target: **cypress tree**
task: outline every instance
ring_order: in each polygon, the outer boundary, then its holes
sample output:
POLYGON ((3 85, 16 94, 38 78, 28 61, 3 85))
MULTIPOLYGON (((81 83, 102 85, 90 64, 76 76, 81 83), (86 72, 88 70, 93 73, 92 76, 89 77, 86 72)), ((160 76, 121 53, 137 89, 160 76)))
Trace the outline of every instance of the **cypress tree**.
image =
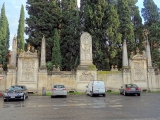
POLYGON ((55 29, 54 34, 54 40, 53 38, 54 42, 54 45, 52 49, 52 60, 53 66, 54 64, 57 69, 58 65, 61 69, 62 60, 60 46, 60 41, 59 43, 60 40, 59 35, 57 29, 55 29))
POLYGON ((79 12, 77 8, 77 0, 62 0, 62 16, 61 29, 60 33, 61 39, 61 45, 62 61, 62 70, 71 70, 75 69, 75 63, 77 56, 79 59, 79 49, 80 45, 79 41, 80 37, 80 25, 79 12))
POLYGON ((133 26, 131 20, 131 10, 129 8, 128 4, 128 0, 118 0, 118 5, 117 3, 119 17, 120 23, 119 31, 122 35, 122 40, 126 39, 128 46, 127 44, 128 48, 128 51, 131 52, 135 50, 135 46, 134 35, 134 31, 133 26))
POLYGON ((9 34, 10 36, 9 30, 9 26, 7 18, 5 14, 5 5, 4 3, 1 10, 0 23, 0 64, 1 64, 3 65, 3 69, 6 70, 7 70, 7 64, 8 60, 7 57, 9 46, 9 34))
POLYGON ((24 17, 24 8, 22 4, 21 8, 19 22, 17 34, 17 42, 18 46, 17 44, 19 50, 22 50, 20 49, 24 50, 24 23, 25 25, 24 21, 25 23, 24 19, 25 15, 24 17))
POLYGON ((152 23, 152 24, 149 28, 150 33, 148 39, 150 43, 151 50, 151 54, 153 66, 157 65, 155 66, 160 67, 160 59, 159 61, 160 57, 160 50, 159 49, 160 45, 159 47, 160 43, 160 38, 159 40, 160 36, 160 23, 158 22, 154 23, 152 23))
POLYGON ((145 22, 145 24, 151 25, 152 23, 157 22, 160 18, 159 13, 159 9, 156 4, 155 4, 153 0, 144 0, 143 4, 144 6, 144 8, 142 8, 141 12, 145 22))
POLYGON ((107 4, 106 1, 107 0, 87 0, 87 2, 84 9, 84 16, 85 24, 84 31, 88 32, 90 33, 92 37, 92 41, 93 57, 93 62, 99 70, 106 69, 106 62, 104 61, 105 57, 105 41, 104 35, 106 32, 106 28, 102 27, 103 26, 103 22, 107 4))
POLYGON ((80 0, 80 18, 81 28, 81 32, 83 32, 85 28, 85 8, 87 4, 87 0, 80 0))
POLYGON ((121 55, 123 55, 118 53, 121 53, 121 41, 122 43, 121 38, 122 36, 118 30, 120 24, 119 19, 117 12, 117 11, 112 3, 109 3, 108 7, 107 5, 106 16, 105 14, 106 18, 106 20, 107 24, 106 22, 107 33, 106 38, 107 36, 106 56, 105 54, 107 60, 105 61, 108 61, 108 65, 106 66, 108 66, 107 70, 109 70, 111 65, 118 65, 119 67, 122 65, 118 63, 121 63, 121 58, 122 60, 121 55))
POLYGON ((46 52, 47 50, 46 57, 46 61, 51 61, 52 57, 52 51, 54 35, 54 29, 58 29, 59 31, 60 27, 61 15, 61 11, 59 5, 59 1, 57 0, 48 0, 50 1, 42 0, 27 0, 27 4, 26 8, 28 12, 29 16, 30 17, 26 19, 26 24, 28 25, 25 30, 26 34, 29 36, 26 42, 31 44, 31 46, 32 46, 39 51, 40 51, 41 45, 41 36, 45 35, 46 43, 46 52))
POLYGON ((134 27, 134 39, 136 43, 136 44, 140 50, 141 51, 145 50, 144 49, 143 42, 144 42, 143 39, 143 35, 142 37, 143 31, 142 18, 141 19, 140 13, 138 7, 135 7, 134 12, 132 16, 132 23, 134 27))
POLYGON ((143 7, 141 11, 145 22, 144 27, 148 29, 150 32, 148 38, 149 44, 150 42, 151 53, 152 61, 153 65, 157 65, 158 67, 160 66, 159 57, 158 57, 160 53, 159 48, 160 39, 159 41, 160 36, 160 32, 159 34, 160 30, 159 28, 160 26, 160 21, 159 23, 160 18, 159 9, 156 4, 155 4, 153 0, 144 0, 143 5, 144 5, 144 9, 143 7))

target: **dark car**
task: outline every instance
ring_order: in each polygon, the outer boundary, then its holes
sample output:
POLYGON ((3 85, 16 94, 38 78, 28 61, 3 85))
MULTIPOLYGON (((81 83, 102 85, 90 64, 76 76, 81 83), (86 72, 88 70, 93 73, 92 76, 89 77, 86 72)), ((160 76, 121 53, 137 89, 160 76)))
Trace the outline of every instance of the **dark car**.
POLYGON ((3 95, 4 102, 8 101, 9 100, 21 100, 25 101, 26 98, 28 98, 28 88, 27 90, 26 86, 22 85, 16 85, 12 86, 7 90, 6 91, 3 95))
POLYGON ((133 94, 137 94, 139 97, 141 95, 141 91, 140 87, 139 87, 135 84, 125 84, 122 86, 121 87, 119 90, 120 90, 120 94, 123 94, 124 96, 133 94))

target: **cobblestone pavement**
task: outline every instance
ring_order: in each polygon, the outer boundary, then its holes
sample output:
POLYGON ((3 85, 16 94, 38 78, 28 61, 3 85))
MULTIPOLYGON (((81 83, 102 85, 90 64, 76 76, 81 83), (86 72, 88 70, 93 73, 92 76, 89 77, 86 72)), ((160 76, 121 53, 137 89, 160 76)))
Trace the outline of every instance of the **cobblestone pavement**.
POLYGON ((107 94, 106 97, 92 97, 84 95, 70 95, 69 94, 67 98, 58 97, 54 98, 50 98, 50 96, 29 96, 29 98, 24 101, 15 101, 3 102, 3 98, 0 98, 0 120, 160 120, 160 94, 156 93, 145 93, 140 96, 133 96, 113 95, 107 94))

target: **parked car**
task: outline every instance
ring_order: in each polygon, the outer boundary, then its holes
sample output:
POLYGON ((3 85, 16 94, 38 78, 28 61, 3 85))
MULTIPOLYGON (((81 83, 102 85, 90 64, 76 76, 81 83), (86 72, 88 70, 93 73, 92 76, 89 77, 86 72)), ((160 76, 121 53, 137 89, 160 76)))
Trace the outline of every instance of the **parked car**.
POLYGON ((15 86, 11 86, 8 90, 5 90, 7 91, 3 93, 3 97, 4 101, 5 102, 9 100, 21 100, 25 101, 26 98, 28 98, 28 88, 27 90, 26 86, 22 85, 13 85, 15 86))
POLYGON ((56 84, 58 85, 53 85, 51 93, 51 98, 53 98, 55 96, 60 96, 67 97, 67 90, 65 86, 60 84, 56 84))
POLYGON ((119 90, 120 90, 120 94, 123 94, 124 96, 132 94, 137 94, 139 97, 141 95, 141 91, 140 87, 139 87, 135 84, 125 84, 122 86, 121 87, 119 90))
POLYGON ((88 88, 86 90, 86 94, 91 96, 98 95, 103 95, 105 98, 106 93, 105 84, 103 81, 92 81, 87 85, 89 86, 85 86, 88 88))

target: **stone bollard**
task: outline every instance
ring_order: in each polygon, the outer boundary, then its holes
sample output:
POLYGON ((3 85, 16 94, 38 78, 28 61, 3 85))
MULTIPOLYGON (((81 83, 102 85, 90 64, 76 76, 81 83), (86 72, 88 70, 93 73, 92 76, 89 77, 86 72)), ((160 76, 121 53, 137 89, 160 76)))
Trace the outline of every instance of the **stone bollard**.
POLYGON ((44 86, 42 89, 42 96, 46 96, 46 88, 44 86))

